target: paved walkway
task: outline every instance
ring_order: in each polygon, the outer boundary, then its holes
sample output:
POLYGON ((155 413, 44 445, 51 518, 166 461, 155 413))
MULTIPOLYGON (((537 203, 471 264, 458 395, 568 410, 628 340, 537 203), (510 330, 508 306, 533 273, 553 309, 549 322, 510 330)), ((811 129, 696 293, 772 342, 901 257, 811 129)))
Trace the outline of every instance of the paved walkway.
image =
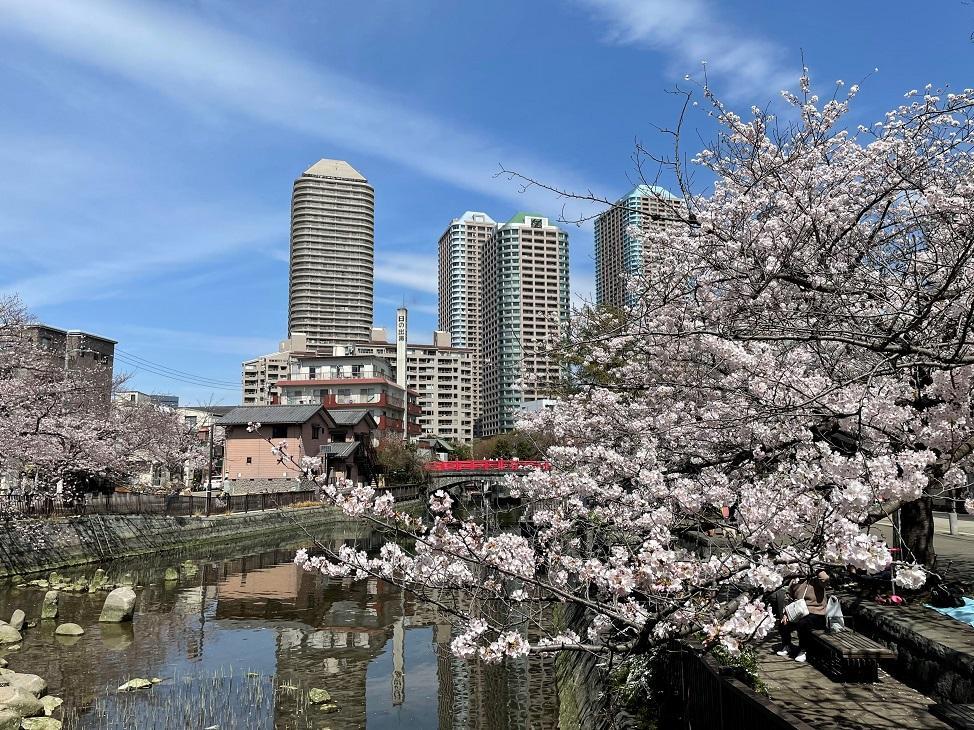
MULTIPOLYGON (((835 683, 813 667, 773 654, 774 644, 768 641, 759 650, 760 675, 767 685, 772 699, 797 717, 822 730, 864 728, 926 728, 943 730, 949 727, 931 715, 928 710, 933 700, 880 670, 880 681, 874 684, 849 684, 835 683)), ((920 603, 902 607, 873 607, 904 626, 961 653, 974 655, 974 631, 925 607, 920 603)), ((935 548, 939 557, 941 569, 946 571, 948 579, 974 587, 974 520, 967 516, 958 521, 956 535, 950 535, 947 516, 936 516, 935 521, 935 548)), ((876 526, 889 540, 892 530, 888 522, 876 526)))
POLYGON ((930 715, 927 708, 933 701, 880 671, 880 682, 869 684, 846 684, 834 682, 812 666, 774 655, 771 643, 761 646, 759 659, 760 675, 768 687, 772 700, 800 719, 821 730, 851 730, 863 728, 893 729, 910 728, 949 730, 949 726, 930 715))

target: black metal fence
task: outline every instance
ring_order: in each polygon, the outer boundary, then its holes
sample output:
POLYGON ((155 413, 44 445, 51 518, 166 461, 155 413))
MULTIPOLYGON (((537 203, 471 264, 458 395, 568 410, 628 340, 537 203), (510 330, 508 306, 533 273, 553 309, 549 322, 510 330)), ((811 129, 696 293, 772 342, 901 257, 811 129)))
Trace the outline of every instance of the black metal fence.
POLYGON ((689 649, 673 655, 668 678, 682 717, 679 726, 690 728, 711 728, 715 730, 738 730, 742 728, 759 728, 763 730, 813 730, 812 726, 795 717, 779 706, 754 691, 731 674, 724 673, 712 657, 698 654, 689 649))
MULTIPOLYGON (((204 494, 177 494, 115 493, 72 499, 62 497, 28 496, 0 496, 0 513, 36 517, 70 516, 88 514, 152 514, 182 516, 192 515, 242 513, 301 506, 310 506, 320 503, 320 495, 314 489, 282 492, 265 492, 223 496, 218 492, 213 492, 209 498, 204 494)), ((378 490, 391 492, 398 502, 417 498, 421 485, 409 484, 392 486, 378 490)))

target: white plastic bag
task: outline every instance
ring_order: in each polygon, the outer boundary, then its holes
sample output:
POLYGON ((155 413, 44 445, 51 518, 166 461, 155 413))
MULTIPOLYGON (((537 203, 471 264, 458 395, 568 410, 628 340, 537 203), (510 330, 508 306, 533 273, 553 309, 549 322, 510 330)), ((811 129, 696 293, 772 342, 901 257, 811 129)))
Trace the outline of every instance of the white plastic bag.
POLYGON ((826 614, 826 622, 827 630, 831 632, 836 632, 844 630, 846 628, 840 602, 836 596, 832 595, 827 599, 826 614))

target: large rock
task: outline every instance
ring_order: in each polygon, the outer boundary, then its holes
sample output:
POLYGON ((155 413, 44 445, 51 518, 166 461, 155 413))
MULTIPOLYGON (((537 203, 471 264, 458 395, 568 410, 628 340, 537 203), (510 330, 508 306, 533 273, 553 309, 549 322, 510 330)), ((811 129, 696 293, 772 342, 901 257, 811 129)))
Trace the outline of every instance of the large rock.
POLYGON ((55 635, 70 636, 80 636, 85 633, 83 628, 79 625, 75 623, 65 623, 58 626, 55 631, 55 635))
POLYGON ((43 705, 34 695, 20 687, 10 686, 6 687, 0 687, 0 707, 6 707, 18 713, 23 717, 29 717, 40 715, 43 711, 43 705))
POLYGON ((118 691, 132 691, 150 688, 153 686, 153 682, 150 680, 142 678, 135 678, 126 682, 118 687, 118 691))
POLYGON ((308 699, 311 704, 323 704, 329 702, 331 699, 331 695, 327 690, 318 688, 311 688, 308 693, 308 699))
POLYGON ((0 625, 0 644, 12 644, 20 642, 22 638, 21 632, 9 625, 3 624, 5 625, 0 625))
POLYGON ((45 595, 42 606, 41 618, 51 620, 56 619, 58 612, 58 602, 59 594, 57 590, 50 590, 45 595))
POLYGON ((92 593, 96 592, 104 587, 107 582, 107 577, 105 571, 99 567, 95 572, 89 584, 88 591, 92 593))
POLYGON ((22 722, 21 728, 24 730, 60 730, 62 727, 62 722, 50 717, 35 717, 33 718, 25 718, 22 722))
POLYGON ((23 628, 24 622, 26 618, 24 610, 17 609, 13 611, 9 624, 14 628, 20 632, 23 628))
POLYGON ((44 714, 47 716, 51 716, 56 709, 63 704, 63 699, 52 695, 44 695, 40 699, 44 709, 44 714))
POLYGON ((132 620, 136 598, 134 590, 129 587, 120 587, 110 592, 106 598, 99 620, 101 622, 115 623, 132 620))
POLYGON ((0 730, 20 730, 21 726, 21 717, 20 713, 12 709, 4 707, 0 709, 0 730))
POLYGON ((47 689, 47 682, 41 677, 34 674, 24 673, 20 673, 7 669, 0 669, 0 679, 9 683, 10 687, 17 687, 21 688, 39 698, 47 689))

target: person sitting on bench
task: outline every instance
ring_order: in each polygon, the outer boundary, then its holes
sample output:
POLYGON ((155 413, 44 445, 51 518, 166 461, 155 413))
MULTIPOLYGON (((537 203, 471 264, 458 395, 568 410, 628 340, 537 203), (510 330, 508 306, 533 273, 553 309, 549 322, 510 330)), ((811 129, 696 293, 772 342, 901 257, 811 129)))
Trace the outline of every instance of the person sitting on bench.
POLYGON ((805 579, 793 581, 787 590, 791 601, 804 600, 808 610, 807 614, 794 621, 789 621, 786 613, 782 612, 779 628, 783 647, 776 653, 780 656, 793 656, 796 661, 802 662, 806 661, 805 647, 795 648, 792 644, 792 633, 800 630, 827 629, 826 614, 828 597, 827 593, 830 577, 826 571, 820 569, 815 575, 805 579))

